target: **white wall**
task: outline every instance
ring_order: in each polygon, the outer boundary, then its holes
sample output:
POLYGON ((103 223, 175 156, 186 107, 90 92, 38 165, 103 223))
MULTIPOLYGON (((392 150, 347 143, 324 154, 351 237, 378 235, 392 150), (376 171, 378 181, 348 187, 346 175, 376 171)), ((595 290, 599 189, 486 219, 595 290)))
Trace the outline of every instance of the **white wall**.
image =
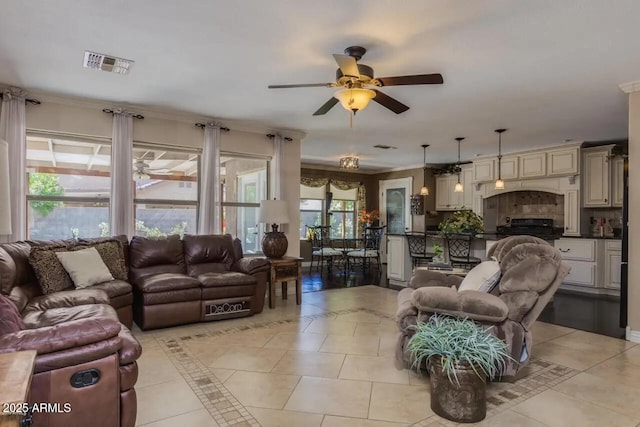
MULTIPOLYGON (((112 116, 101 111, 104 107, 109 107, 110 103, 89 102, 80 100, 76 103, 68 99, 58 102, 53 98, 40 97, 42 105, 27 107, 27 129, 74 134, 86 136, 112 137, 112 116)), ((135 112, 146 116, 143 120, 134 120, 134 141, 199 148, 203 145, 203 130, 194 124, 202 120, 195 116, 191 122, 183 116, 175 120, 159 117, 153 114, 145 113, 144 109, 132 108, 135 112)), ((292 135, 293 141, 285 143, 284 156, 285 189, 289 206, 290 223, 282 228, 289 240, 288 256, 299 256, 299 195, 300 173, 300 138, 292 135)), ((274 132, 265 130, 264 132, 235 130, 232 124, 230 132, 221 132, 221 149, 226 152, 264 156, 273 156, 273 143, 265 134, 274 132)))

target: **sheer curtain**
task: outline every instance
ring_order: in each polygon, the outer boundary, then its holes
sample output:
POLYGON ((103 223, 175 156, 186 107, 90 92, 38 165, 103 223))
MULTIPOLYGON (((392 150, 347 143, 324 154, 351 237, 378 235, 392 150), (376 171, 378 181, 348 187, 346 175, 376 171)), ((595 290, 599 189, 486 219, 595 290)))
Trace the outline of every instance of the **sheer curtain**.
POLYGON ((198 222, 198 234, 221 234, 221 202, 220 161, 220 125, 213 123, 208 123, 204 129, 204 140, 201 165, 202 165, 200 184, 200 194, 198 222))
POLYGON ((110 208, 111 235, 115 236, 121 234, 131 236, 135 233, 133 205, 133 181, 132 177, 133 163, 132 159, 133 137, 133 121, 132 114, 120 109, 113 111, 113 123, 111 157, 111 165, 112 169, 111 176, 112 183, 111 187, 110 208))
POLYGON ((26 163, 26 111, 25 104, 26 92, 19 88, 8 88, 3 94, 0 116, 0 139, 4 139, 8 144, 9 176, 9 193, 10 191, 12 233, 0 236, 0 242, 8 242, 26 239, 26 183, 25 167, 26 163))
POLYGON ((286 199, 284 188, 283 154, 284 144, 284 139, 281 134, 276 134, 273 139, 274 149, 274 154, 271 163, 271 180, 272 184, 271 197, 281 201, 286 199))

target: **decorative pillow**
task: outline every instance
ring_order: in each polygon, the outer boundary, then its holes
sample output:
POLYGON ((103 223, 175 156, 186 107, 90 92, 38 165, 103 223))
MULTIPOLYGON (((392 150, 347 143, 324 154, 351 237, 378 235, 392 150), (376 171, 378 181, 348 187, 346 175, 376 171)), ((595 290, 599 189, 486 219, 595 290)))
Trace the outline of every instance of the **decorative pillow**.
POLYGON ((66 246, 45 246, 41 247, 32 247, 29 256, 29 261, 35 273, 42 291, 45 295, 69 289, 73 289, 73 282, 55 254, 57 252, 69 250, 66 246))
POLYGON ((70 250, 74 251, 86 249, 92 247, 96 249, 113 277, 116 279, 126 281, 128 280, 128 274, 125 260, 123 247, 120 241, 114 239, 112 240, 107 240, 94 243, 81 243, 75 246, 70 250))
POLYGON ((112 275, 100 256, 96 248, 93 247, 85 249, 65 252, 56 252, 56 255, 73 281, 76 288, 84 288, 96 284, 114 280, 112 275))
POLYGON ((458 289, 459 291, 468 290, 475 290, 487 293, 490 293, 499 281, 501 272, 499 263, 494 259, 485 261, 481 263, 468 272, 466 276, 461 283, 458 289))
POLYGON ((7 334, 19 331, 25 329, 24 324, 15 304, 8 298, 1 294, 0 295, 0 337, 7 334))

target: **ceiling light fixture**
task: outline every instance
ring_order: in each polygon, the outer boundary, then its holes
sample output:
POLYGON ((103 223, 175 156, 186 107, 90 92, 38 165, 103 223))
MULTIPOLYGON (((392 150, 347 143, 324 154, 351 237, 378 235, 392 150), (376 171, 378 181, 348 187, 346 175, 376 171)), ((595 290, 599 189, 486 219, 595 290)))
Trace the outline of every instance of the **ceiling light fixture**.
POLYGON ((147 174, 143 172, 139 171, 135 171, 133 174, 133 177, 134 181, 138 181, 143 180, 150 179, 150 176, 147 174))
POLYGON ((353 118, 357 112, 366 108, 370 101, 372 99, 376 96, 376 92, 372 90, 358 87, 350 88, 339 90, 334 93, 334 97, 338 100, 345 109, 350 112, 350 128, 353 124, 353 118))
POLYGON ((428 196, 429 194, 429 190, 427 186, 426 187, 427 174, 426 153, 426 148, 430 146, 428 144, 424 144, 422 145, 423 151, 423 164, 424 162, 423 171, 423 185, 421 189, 420 190, 420 195, 424 196, 428 196))
POLYGON ((354 156, 348 156, 340 158, 340 168, 345 169, 358 169, 359 167, 359 158, 354 156))
POLYGON ((501 137, 502 133, 506 131, 508 129, 496 129, 495 132, 498 133, 499 137, 499 143, 498 164, 498 177, 496 181, 495 182, 495 187, 493 187, 497 190, 504 190, 505 187, 504 182, 501 178, 501 161, 502 157, 501 150, 501 137))
POLYGON ((457 166, 458 172, 458 178, 457 183, 456 183, 454 188, 454 192, 458 193, 462 193, 464 191, 463 186, 461 182, 460 175, 461 177, 460 162, 460 147, 461 141, 465 139, 464 137, 459 137, 455 138, 458 144, 458 158, 456 166, 457 166))

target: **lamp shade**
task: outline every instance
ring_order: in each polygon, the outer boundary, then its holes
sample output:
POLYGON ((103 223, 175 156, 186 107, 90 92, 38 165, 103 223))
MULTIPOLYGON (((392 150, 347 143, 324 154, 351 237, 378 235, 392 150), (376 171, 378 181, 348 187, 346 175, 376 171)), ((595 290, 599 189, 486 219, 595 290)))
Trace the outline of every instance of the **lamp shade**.
POLYGON ((373 90, 360 88, 352 88, 350 89, 343 89, 335 92, 334 97, 339 100, 341 104, 346 110, 355 112, 363 110, 376 95, 377 94, 373 90))
POLYGON ((263 200, 260 202, 259 217, 259 222, 270 224, 285 224, 289 222, 289 219, 287 206, 287 202, 283 200, 263 200))
POLYGON ((9 174, 8 143, 5 141, 0 139, 0 235, 7 235, 12 233, 11 214, 11 205, 10 195, 9 174))

